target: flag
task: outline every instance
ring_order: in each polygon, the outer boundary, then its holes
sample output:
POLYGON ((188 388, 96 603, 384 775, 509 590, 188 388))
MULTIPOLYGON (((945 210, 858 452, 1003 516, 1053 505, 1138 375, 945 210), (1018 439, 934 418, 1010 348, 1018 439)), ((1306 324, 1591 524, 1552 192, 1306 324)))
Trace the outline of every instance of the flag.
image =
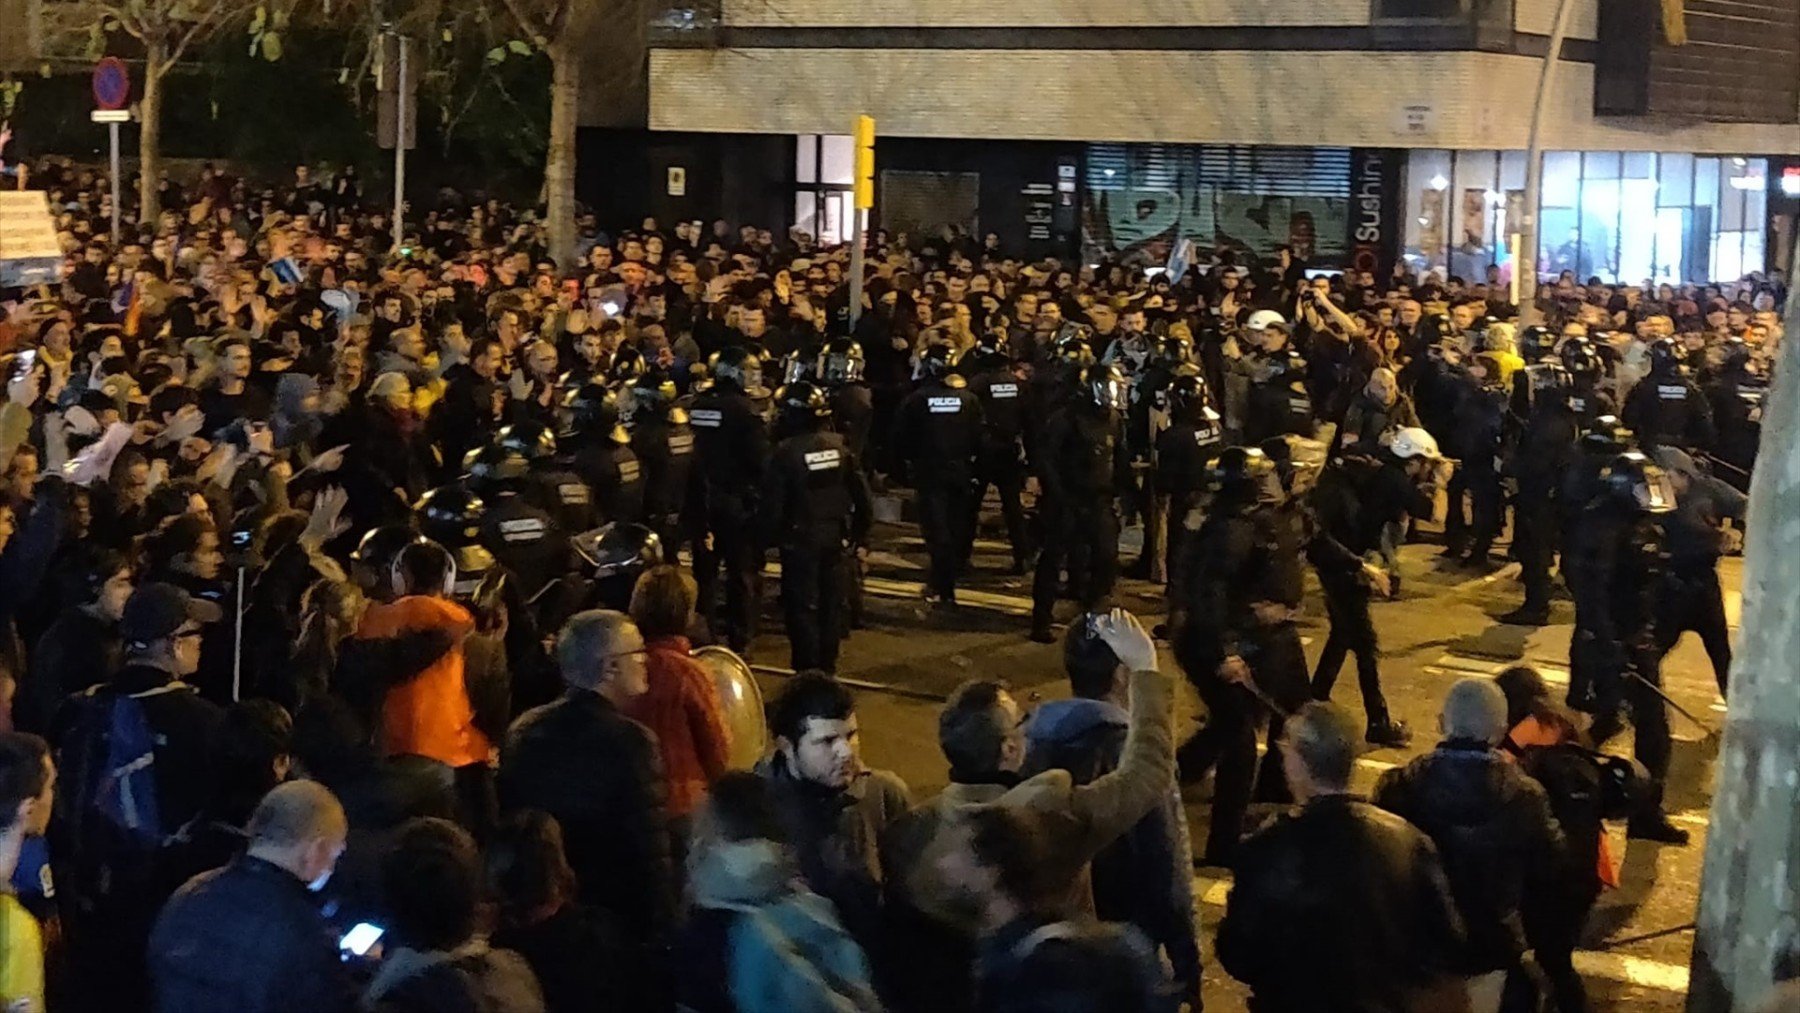
POLYGON ((1670 46, 1681 46, 1686 44, 1688 37, 1685 15, 1685 0, 1661 0, 1662 27, 1665 40, 1670 46))
POLYGON ((1173 245, 1166 269, 1166 275, 1171 285, 1178 283, 1192 264, 1194 256, 1194 247, 1191 239, 1178 237, 1173 245))

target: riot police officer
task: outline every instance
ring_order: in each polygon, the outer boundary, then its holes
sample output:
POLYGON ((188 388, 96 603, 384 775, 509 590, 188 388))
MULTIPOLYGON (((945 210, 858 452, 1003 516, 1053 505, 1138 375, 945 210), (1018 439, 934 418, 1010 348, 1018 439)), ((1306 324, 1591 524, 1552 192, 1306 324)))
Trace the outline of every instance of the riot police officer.
POLYGON ((1723 521, 1745 522, 1747 495, 1709 472, 1684 451, 1661 447, 1654 456, 1668 476, 1675 495, 1675 509, 1663 517, 1663 529, 1669 554, 1666 579, 1658 589, 1656 627, 1658 658, 1665 658, 1686 631, 1694 631, 1699 637, 1711 663, 1722 696, 1726 692, 1731 658, 1730 632, 1717 568, 1722 551, 1720 527, 1723 521))
MULTIPOLYGON (((1191 340, 1184 336, 1164 336, 1153 343, 1141 369, 1132 377, 1130 404, 1126 415, 1127 439, 1135 465, 1131 493, 1137 502, 1137 510, 1143 521, 1144 533, 1139 559, 1125 569, 1128 575, 1142 579, 1150 579, 1158 573, 1157 559, 1164 554, 1164 530, 1166 518, 1161 511, 1162 502, 1156 474, 1157 458, 1155 451, 1158 435, 1168 424, 1167 389, 1178 372, 1199 373, 1191 340)), ((1161 576, 1166 580, 1167 573, 1164 565, 1161 576)))
POLYGON ((1748 493, 1749 478, 1755 462, 1761 433, 1763 404, 1767 391, 1767 381, 1752 370, 1750 349, 1740 338, 1732 337, 1723 342, 1720 367, 1704 386, 1716 425, 1718 437, 1713 457, 1723 468, 1723 478, 1740 491, 1748 493))
POLYGON ((780 442, 774 450, 764 482, 759 521, 764 543, 778 547, 782 567, 781 596, 794 669, 835 671, 844 619, 846 561, 850 552, 863 552, 872 518, 872 500, 867 481, 846 440, 829 429, 831 412, 825 391, 812 382, 800 379, 777 390, 775 398, 792 434, 780 442))
POLYGON ((756 632, 761 595, 759 582, 764 558, 755 529, 758 499, 771 450, 764 418, 751 395, 764 393, 761 358, 743 347, 722 349, 713 359, 711 386, 695 398, 689 414, 695 440, 695 461, 698 477, 691 490, 700 500, 690 512, 694 571, 699 590, 699 608, 710 624, 714 619, 714 608, 723 597, 724 612, 715 631, 732 650, 745 654, 756 632), (723 596, 719 594, 720 569, 725 570, 723 596))
POLYGON ((867 446, 874 419, 874 404, 872 390, 865 380, 866 362, 862 346, 852 338, 836 338, 829 342, 818 356, 815 377, 826 388, 835 430, 844 437, 853 455, 867 469, 868 463, 867 446))
POLYGON ((1207 517, 1186 547, 1170 602, 1177 615, 1174 636, 1177 659, 1207 706, 1207 724, 1179 753, 1181 779, 1192 783, 1217 764, 1211 824, 1202 864, 1230 866, 1243 830, 1244 817, 1255 786, 1268 801, 1288 800, 1276 748, 1284 717, 1301 707, 1309 697, 1303 649, 1296 622, 1305 587, 1299 531, 1277 512, 1284 493, 1274 464, 1258 449, 1229 448, 1206 471, 1207 517), (1257 729, 1267 718, 1270 749, 1257 780, 1257 729))
POLYGON ((1682 346, 1671 338, 1660 338, 1649 346, 1650 372, 1631 388, 1624 401, 1621 420, 1637 434, 1640 443, 1647 449, 1667 445, 1698 453, 1710 452, 1716 435, 1711 405, 1686 375, 1682 346))
POLYGON ((681 544, 683 510, 690 485, 695 442, 687 411, 676 403, 676 385, 663 368, 652 366, 634 382, 633 395, 636 409, 630 429, 632 450, 640 462, 644 477, 644 518, 648 526, 658 534, 664 552, 674 558, 681 544))
POLYGON ((1560 339, 1556 332, 1543 325, 1530 325, 1519 331, 1517 341, 1518 353, 1527 365, 1555 361, 1558 357, 1558 346, 1560 339))
POLYGON ((1599 417, 1615 415, 1615 404, 1611 397, 1602 387, 1605 371, 1604 362, 1592 344, 1585 337, 1573 336, 1564 340, 1558 349, 1558 356, 1569 377, 1568 406, 1582 431, 1588 430, 1599 417))
POLYGON ((1503 623, 1538 627, 1548 622, 1552 589, 1550 572, 1557 542, 1558 520, 1557 494, 1564 474, 1574 456, 1580 423, 1570 402, 1575 389, 1569 370, 1558 360, 1536 361, 1514 374, 1510 411, 1518 431, 1511 441, 1509 472, 1515 483, 1513 551, 1520 563, 1526 598, 1520 607, 1500 618, 1503 623))
POLYGON ((585 481, 569 469, 559 457, 555 431, 536 420, 514 423, 503 428, 494 439, 498 445, 517 452, 527 460, 529 472, 523 484, 522 494, 527 501, 556 519, 560 528, 566 532, 583 532, 594 526, 594 508, 592 492, 585 481))
POLYGON ((1035 473, 1042 473, 1041 444, 1050 418, 1075 396, 1082 372, 1097 362, 1097 356, 1084 330, 1066 325, 1063 332, 1046 351, 1043 361, 1035 364, 1026 386, 1027 397, 1024 436, 1027 459, 1035 473))
POLYGON ((611 388, 597 383, 588 383, 567 393, 561 410, 563 432, 558 444, 569 468, 591 491, 595 523, 635 523, 643 516, 644 482, 640 463, 631 448, 629 434, 621 424, 617 395, 611 388))
POLYGON ((1209 388, 1199 370, 1191 366, 1171 379, 1164 393, 1169 423, 1156 437, 1154 473, 1159 494, 1167 499, 1160 513, 1167 519, 1166 574, 1171 589, 1181 581, 1177 569, 1185 557, 1183 547, 1194 529, 1188 526, 1189 515, 1197 508, 1207 487, 1209 464, 1224 446, 1221 419, 1212 403, 1209 388))
POLYGON ((1130 460, 1121 419, 1127 396, 1126 381, 1116 366, 1092 365, 1084 370, 1075 396, 1049 418, 1044 435, 1038 474, 1044 490, 1044 518, 1047 532, 1034 574, 1031 640, 1046 643, 1054 641, 1051 625, 1061 571, 1066 565, 1073 590, 1084 611, 1095 611, 1111 593, 1116 579, 1119 521, 1114 500, 1129 478, 1130 460))
POLYGON ((1503 523, 1504 498, 1499 465, 1506 420, 1508 394, 1499 377, 1508 375, 1507 366, 1493 353, 1485 351, 1476 356, 1476 365, 1454 415, 1452 450, 1458 461, 1448 491, 1449 514, 1445 528, 1446 554, 1452 556, 1467 542, 1466 565, 1481 567, 1488 565, 1489 553, 1503 523), (1465 528, 1462 492, 1468 493, 1469 517, 1465 528))
POLYGON ((520 494, 528 474, 528 463, 517 451, 497 444, 471 451, 464 460, 467 485, 486 505, 480 524, 480 542, 516 579, 522 597, 529 601, 568 572, 569 554, 568 538, 550 514, 531 503, 520 494))
POLYGON ((1370 612, 1372 594, 1391 595, 1398 554, 1394 539, 1406 517, 1429 517, 1433 511, 1432 494, 1443 461, 1435 440, 1421 428, 1399 429, 1376 456, 1353 455, 1334 459, 1319 478, 1311 499, 1319 534, 1309 542, 1308 554, 1318 573, 1330 622, 1330 632, 1313 674, 1312 688, 1315 698, 1327 701, 1347 655, 1355 655, 1359 684, 1368 721, 1366 741, 1379 746, 1404 746, 1412 737, 1406 723, 1390 716, 1380 684, 1378 643, 1370 612))
POLYGON ((1628 836, 1685 845, 1688 833, 1670 824, 1662 808, 1662 793, 1669 767, 1671 747, 1666 707, 1661 697, 1655 598, 1666 573, 1667 551, 1661 520, 1674 506, 1674 492, 1666 473, 1641 453, 1630 452, 1615 456, 1600 472, 1595 496, 1582 509, 1580 522, 1572 527, 1566 551, 1579 576, 1576 625, 1570 651, 1572 667, 1579 653, 1592 668, 1588 698, 1570 702, 1597 714, 1591 731, 1597 747, 1620 729, 1619 705, 1629 701, 1635 733, 1634 754, 1648 772, 1652 789, 1644 808, 1629 821, 1628 836))
POLYGON ((955 605, 956 579, 973 538, 969 530, 979 505, 974 499, 978 459, 983 436, 982 405, 961 375, 954 372, 957 356, 950 346, 932 344, 921 353, 918 367, 922 377, 921 385, 904 400, 897 411, 893 444, 897 458, 906 466, 917 494, 920 528, 930 560, 925 592, 928 600, 945 605, 955 605))
MULTIPOLYGON (((997 491, 1013 557, 1015 574, 1025 574, 1032 551, 1021 498, 1026 476, 1023 442, 1025 419, 1025 385, 1015 371, 1003 334, 989 332, 979 339, 965 358, 964 366, 971 372, 967 386, 981 404, 982 431, 975 484, 969 508, 978 513, 990 485, 997 491)), ((976 527, 972 520, 965 530, 972 536, 976 527)))
POLYGON ((1306 362, 1290 345, 1288 325, 1277 312, 1262 310, 1251 314, 1245 329, 1251 346, 1239 363, 1247 378, 1242 417, 1238 421, 1238 439, 1232 442, 1253 446, 1271 438, 1289 434, 1311 437, 1314 430, 1313 406, 1306 385, 1306 362))

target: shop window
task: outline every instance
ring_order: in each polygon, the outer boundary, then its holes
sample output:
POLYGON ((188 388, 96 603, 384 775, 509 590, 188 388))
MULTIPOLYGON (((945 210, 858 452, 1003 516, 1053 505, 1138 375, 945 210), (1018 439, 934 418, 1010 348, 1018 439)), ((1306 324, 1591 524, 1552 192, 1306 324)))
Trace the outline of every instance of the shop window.
POLYGON ((854 143, 849 135, 809 135, 796 136, 795 172, 794 223, 797 228, 817 238, 821 244, 831 245, 849 240, 849 216, 853 211, 851 189, 854 178, 854 143))

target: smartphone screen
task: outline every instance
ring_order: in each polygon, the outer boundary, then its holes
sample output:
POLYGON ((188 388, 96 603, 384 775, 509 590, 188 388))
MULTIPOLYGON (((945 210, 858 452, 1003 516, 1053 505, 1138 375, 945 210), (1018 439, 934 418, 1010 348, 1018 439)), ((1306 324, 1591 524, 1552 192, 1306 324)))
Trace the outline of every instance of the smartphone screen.
POLYGON ((364 922, 354 926, 340 938, 340 950, 358 956, 364 956, 383 934, 385 930, 372 924, 364 922))

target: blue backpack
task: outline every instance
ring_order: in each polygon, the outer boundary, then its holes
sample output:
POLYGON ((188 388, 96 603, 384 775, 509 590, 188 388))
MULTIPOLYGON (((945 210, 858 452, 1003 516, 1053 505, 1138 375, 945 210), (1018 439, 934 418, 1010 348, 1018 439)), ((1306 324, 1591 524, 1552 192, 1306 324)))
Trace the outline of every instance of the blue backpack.
POLYGON ((69 877, 64 885, 77 904, 86 907, 155 879, 157 852, 176 829, 164 825, 156 784, 155 759, 156 736, 149 723, 143 701, 148 697, 185 689, 177 686, 162 687, 139 694, 123 694, 98 685, 70 699, 72 718, 62 739, 57 761, 64 790, 58 793, 58 817, 68 841, 69 877))

